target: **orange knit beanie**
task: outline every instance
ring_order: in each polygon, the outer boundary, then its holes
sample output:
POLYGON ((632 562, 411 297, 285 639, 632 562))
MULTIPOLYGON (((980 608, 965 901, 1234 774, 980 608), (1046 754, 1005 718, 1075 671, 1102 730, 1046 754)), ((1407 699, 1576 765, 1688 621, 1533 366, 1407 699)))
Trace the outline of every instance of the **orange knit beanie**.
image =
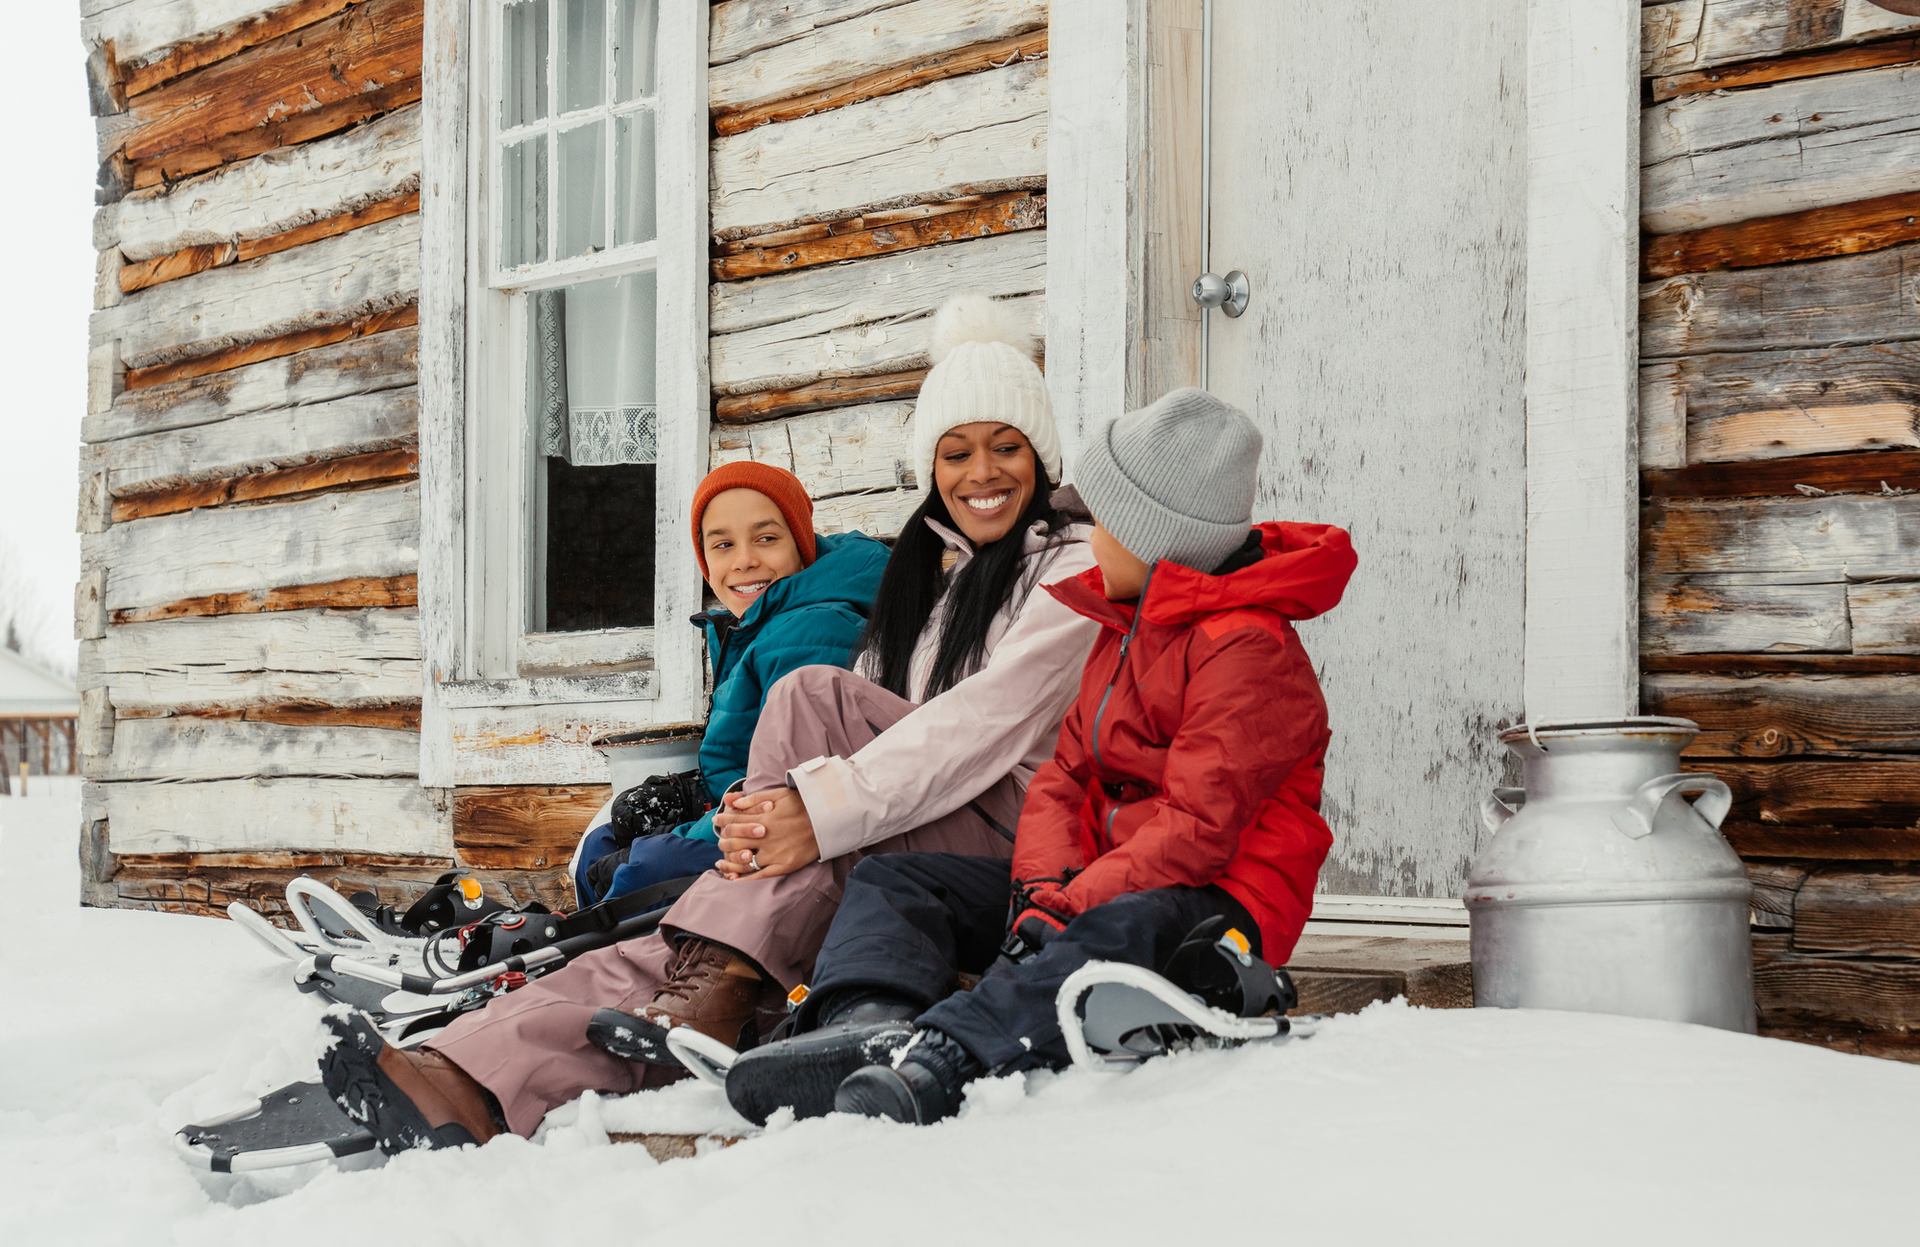
POLYGON ((795 540, 803 567, 811 565, 816 555, 812 503, 802 482, 790 472, 772 465, 749 461, 739 461, 724 465, 710 472, 697 487, 691 507, 691 523, 694 548, 703 578, 709 574, 701 534, 701 524, 705 510, 715 496, 730 489, 745 488, 761 493, 775 504, 795 540))

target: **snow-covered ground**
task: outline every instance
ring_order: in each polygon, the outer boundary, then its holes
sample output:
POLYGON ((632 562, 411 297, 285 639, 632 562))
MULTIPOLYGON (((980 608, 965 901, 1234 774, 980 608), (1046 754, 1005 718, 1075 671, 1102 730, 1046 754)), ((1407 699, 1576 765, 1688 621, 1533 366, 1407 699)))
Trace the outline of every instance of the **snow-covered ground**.
POLYGON ((8 916, 0 992, 0 1243, 330 1244, 381 1241, 733 1243, 770 1237, 801 1243, 1495 1243, 1564 1244, 1911 1241, 1916 1231, 1910 1185, 1920 1158, 1920 1068, 1682 1026, 1567 1014, 1374 1008, 1288 1046, 1176 1057, 1125 1076, 1070 1074, 1024 1087, 1007 1079, 978 1086, 962 1118, 925 1131, 842 1117, 788 1126, 724 1151, 658 1165, 637 1145, 609 1145, 606 1130, 724 1127, 734 1122, 718 1094, 694 1085, 556 1112, 537 1143, 507 1138, 477 1151, 418 1153, 354 1172, 318 1167, 266 1181, 199 1176, 174 1155, 173 1129, 312 1071, 321 1040, 318 1004, 293 990, 269 955, 221 920, 74 909, 76 803, 71 795, 0 800, 0 886, 8 916))

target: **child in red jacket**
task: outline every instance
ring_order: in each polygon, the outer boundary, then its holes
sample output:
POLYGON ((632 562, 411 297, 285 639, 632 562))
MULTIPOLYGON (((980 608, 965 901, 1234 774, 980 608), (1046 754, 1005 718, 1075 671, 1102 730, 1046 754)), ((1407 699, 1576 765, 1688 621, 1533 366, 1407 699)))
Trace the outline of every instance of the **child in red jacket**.
POLYGON ((814 986, 797 1019, 798 1037, 744 1054, 728 1074, 729 1099, 759 1121, 783 1105, 806 1117, 832 1108, 925 1123, 957 1112, 965 1083, 979 1074, 1067 1064, 1054 1001, 1062 981, 1092 958, 1157 968, 1198 923, 1223 916, 1272 964, 1283 964, 1299 937, 1331 836, 1319 813, 1328 725, 1318 681, 1292 625, 1335 606, 1356 563, 1346 532, 1326 525, 1250 524, 1261 436, 1248 417, 1200 390, 1184 389, 1097 429, 1079 464, 1075 487, 1093 515, 1096 569, 1049 588, 1063 603, 1103 625, 1051 763, 1034 777, 1019 821, 1011 866, 995 859, 908 853, 869 857, 855 869, 817 965, 814 986), (956 971, 988 972, 973 991, 948 996, 956 971))

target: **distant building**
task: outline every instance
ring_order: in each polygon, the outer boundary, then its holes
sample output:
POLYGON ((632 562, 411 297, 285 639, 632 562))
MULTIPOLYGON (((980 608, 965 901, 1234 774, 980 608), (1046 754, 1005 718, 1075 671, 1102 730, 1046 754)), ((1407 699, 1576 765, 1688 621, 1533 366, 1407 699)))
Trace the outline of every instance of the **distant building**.
POLYGON ((77 773, 76 728, 80 697, 72 680, 43 668, 11 650, 0 648, 0 773, 0 791, 17 792, 21 776, 70 775, 77 773))

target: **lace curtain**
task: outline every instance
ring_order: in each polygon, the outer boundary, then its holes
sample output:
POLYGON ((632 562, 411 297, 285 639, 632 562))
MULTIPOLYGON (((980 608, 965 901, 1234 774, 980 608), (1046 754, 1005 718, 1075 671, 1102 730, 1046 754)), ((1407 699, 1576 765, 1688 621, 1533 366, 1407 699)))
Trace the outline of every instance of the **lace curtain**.
POLYGON ((655 307, 653 274, 641 273, 532 295, 532 338, 534 401, 542 454, 579 466, 655 463, 658 449, 653 359, 655 307))

